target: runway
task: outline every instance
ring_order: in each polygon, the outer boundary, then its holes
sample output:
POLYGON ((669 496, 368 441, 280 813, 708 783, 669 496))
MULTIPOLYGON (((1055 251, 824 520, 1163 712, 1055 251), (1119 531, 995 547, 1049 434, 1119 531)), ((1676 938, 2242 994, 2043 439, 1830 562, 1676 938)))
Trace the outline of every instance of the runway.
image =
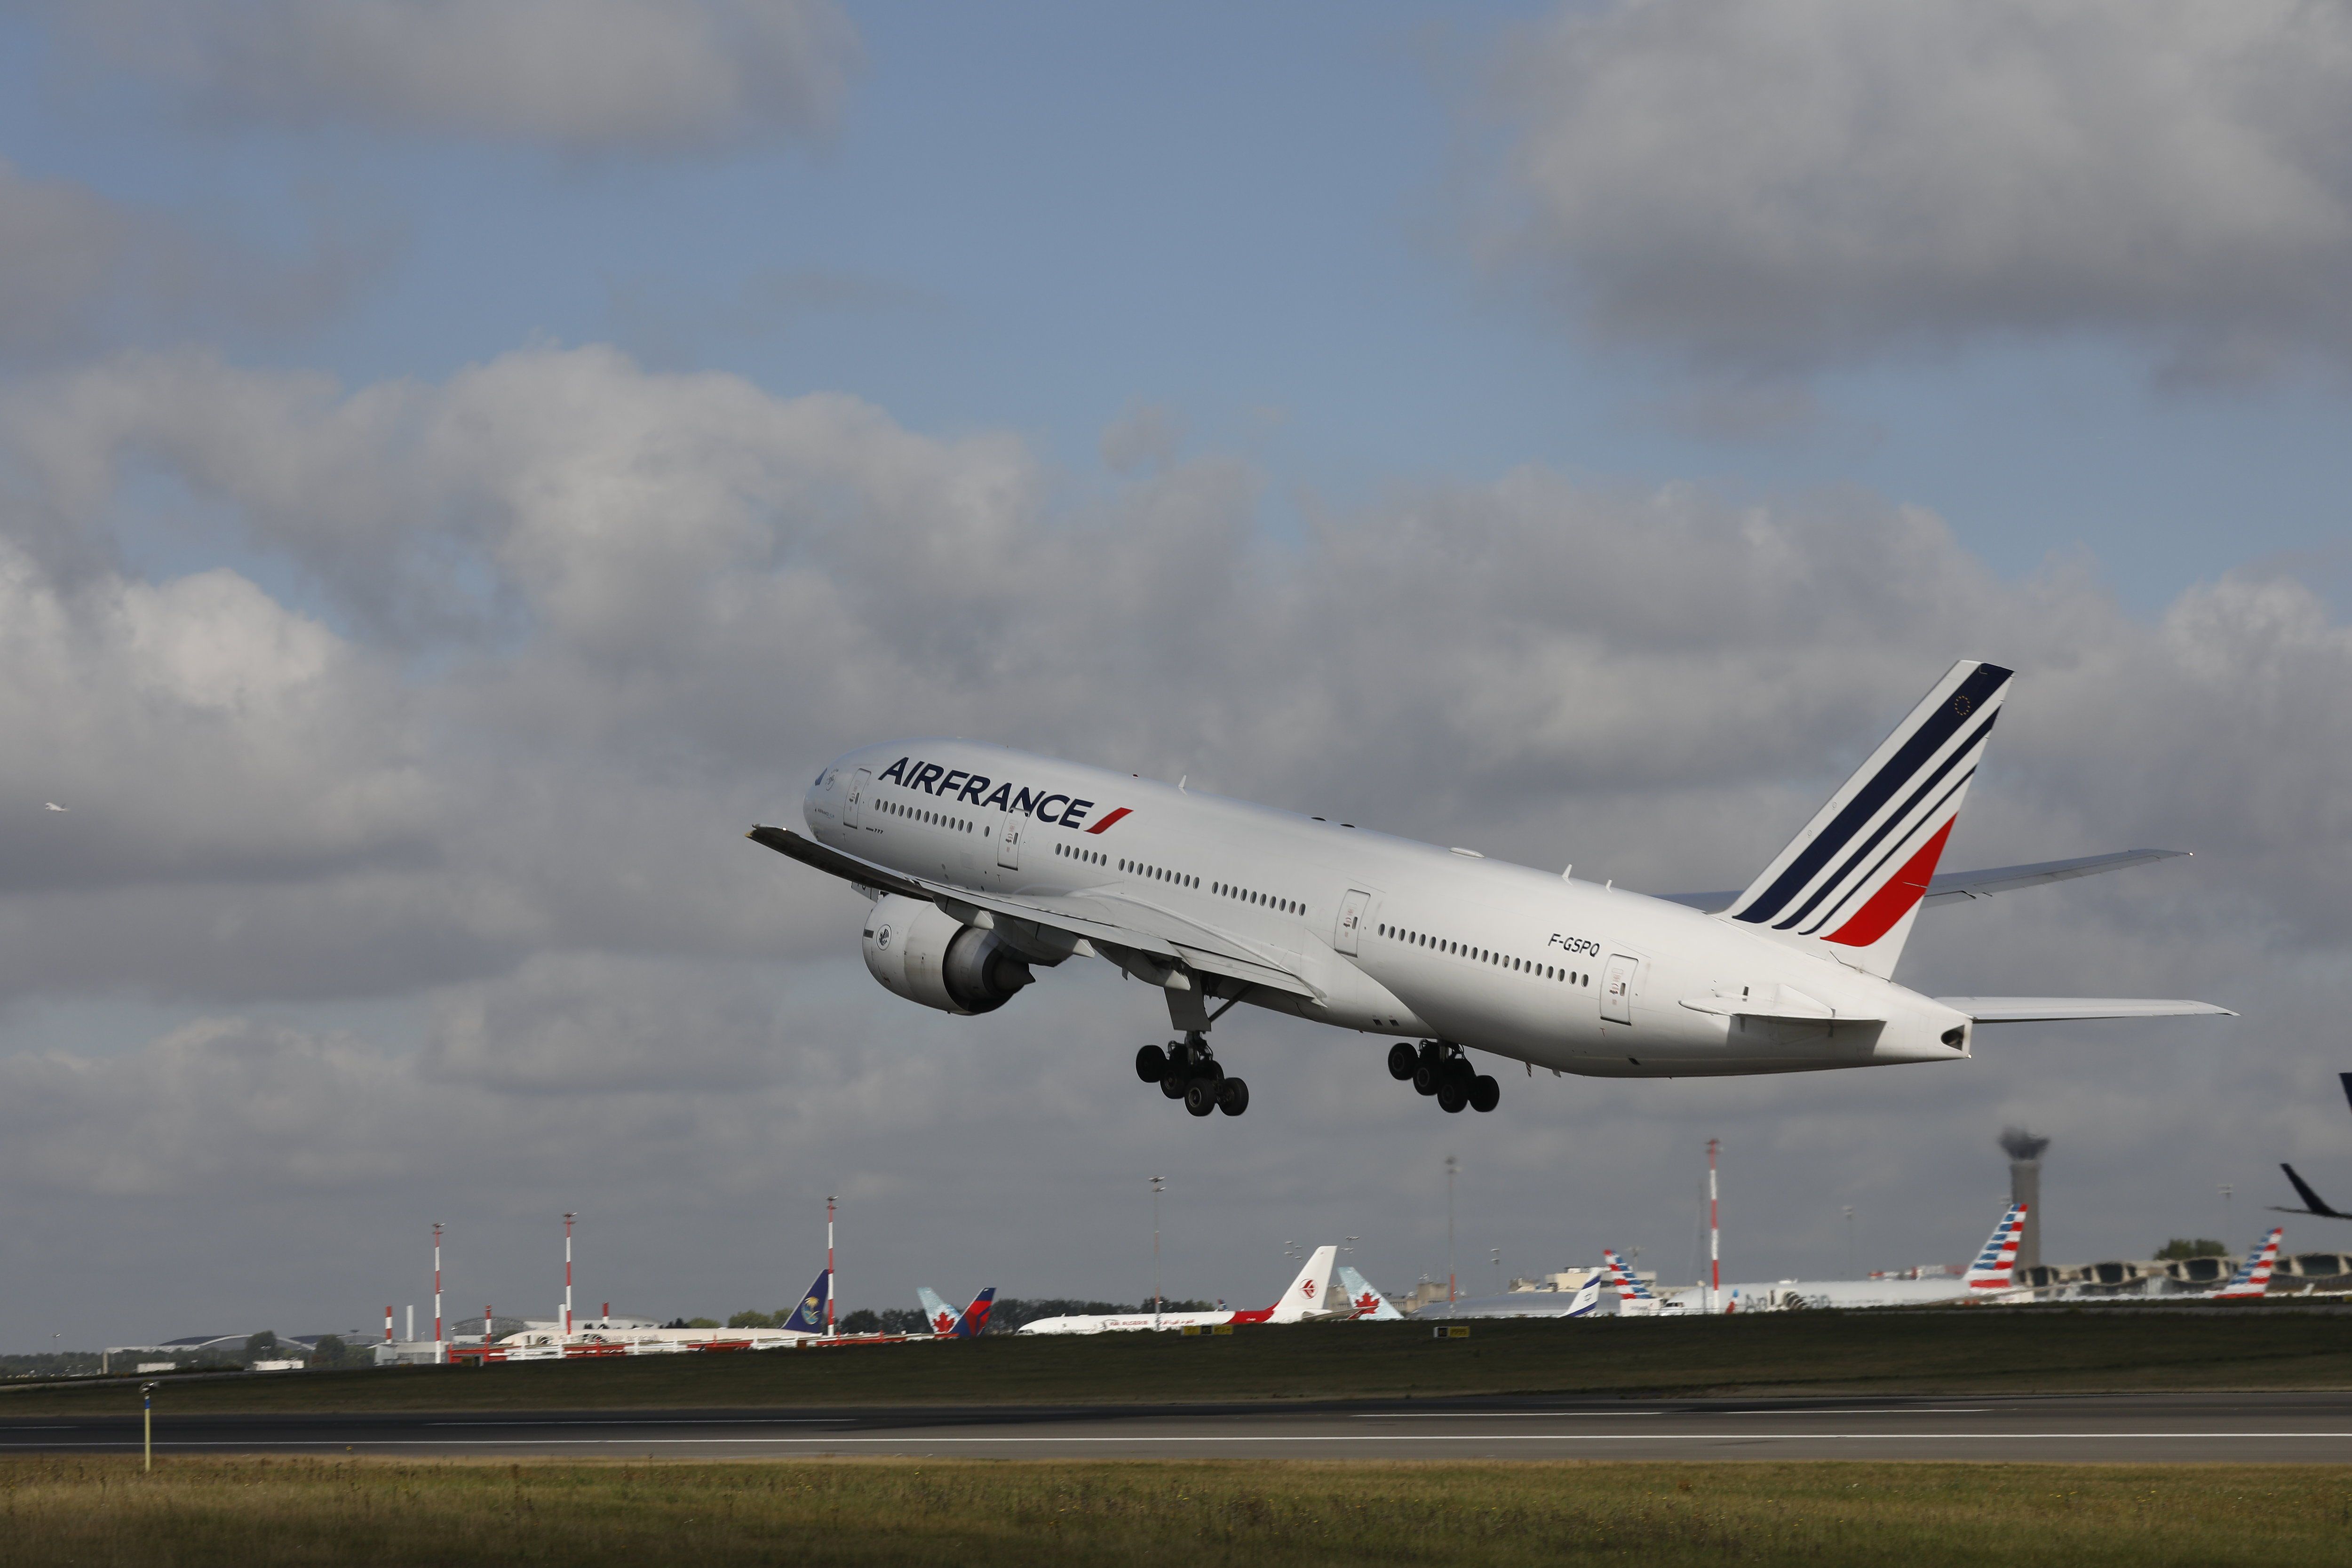
MULTIPOLYGON (((1897 1459, 2099 1462, 2352 1462, 2352 1392, 1789 1400, 1478 1400, 1102 1408, 637 1411, 455 1414, 223 1415, 156 1415, 156 1450, 163 1454, 696 1459, 882 1456, 1039 1458, 1586 1459, 1590 1460, 1897 1459)), ((0 1420, 0 1454, 135 1451, 140 1429, 135 1412, 120 1417, 0 1420)))

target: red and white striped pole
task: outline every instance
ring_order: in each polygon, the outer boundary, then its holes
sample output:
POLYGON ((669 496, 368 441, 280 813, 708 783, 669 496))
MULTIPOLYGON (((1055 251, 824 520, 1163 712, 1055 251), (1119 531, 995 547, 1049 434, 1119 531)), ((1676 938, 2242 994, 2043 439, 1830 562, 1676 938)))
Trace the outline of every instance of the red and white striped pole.
POLYGON ((441 1364, 444 1359, 444 1340, 442 1309, 441 1240, 444 1226, 437 1222, 432 1226, 434 1239, 434 1309, 435 1331, 435 1364, 441 1364))
POLYGON ((835 1337, 835 1303, 838 1294, 835 1258, 835 1215, 836 1201, 835 1195, 827 1195, 827 1287, 825 1307, 825 1333, 827 1337, 835 1337))
POLYGON ((486 1346, 490 1343, 493 1337, 493 1312, 491 1304, 486 1303, 484 1310, 483 1330, 483 1342, 486 1346))
POLYGON ((384 1342, 388 1345, 394 1342, 394 1306, 387 1305, 384 1321, 384 1342))
POLYGON ((1720 1310, 1719 1229, 1717 1194, 1717 1156, 1719 1140, 1710 1139, 1707 1145, 1708 1160, 1708 1206, 1710 1281, 1707 1310, 1712 1313, 1720 1310))
POLYGON ((564 1293, 562 1315, 564 1335, 571 1336, 573 1325, 572 1302, 572 1229, 576 1215, 567 1211, 564 1215, 564 1293))

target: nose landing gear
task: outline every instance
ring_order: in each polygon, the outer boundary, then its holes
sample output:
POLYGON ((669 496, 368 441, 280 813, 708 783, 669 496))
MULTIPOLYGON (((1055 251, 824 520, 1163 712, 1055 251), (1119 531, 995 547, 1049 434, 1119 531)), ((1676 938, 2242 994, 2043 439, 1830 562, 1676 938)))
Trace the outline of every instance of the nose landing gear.
POLYGON ((1418 1095, 1435 1098, 1446 1113, 1458 1113, 1466 1107, 1483 1113, 1492 1111, 1499 1102, 1499 1084, 1492 1076, 1477 1073, 1459 1045, 1432 1040, 1414 1045, 1402 1040, 1391 1046, 1387 1059, 1391 1078, 1411 1081, 1418 1095))
POLYGON ((1148 1045, 1138 1049, 1135 1066, 1139 1080, 1159 1084, 1166 1098, 1182 1100, 1189 1114, 1202 1118, 1220 1110, 1231 1117, 1244 1114, 1249 1103, 1249 1089, 1244 1079, 1226 1076, 1215 1059, 1204 1037, 1196 1030, 1165 1047, 1148 1045))

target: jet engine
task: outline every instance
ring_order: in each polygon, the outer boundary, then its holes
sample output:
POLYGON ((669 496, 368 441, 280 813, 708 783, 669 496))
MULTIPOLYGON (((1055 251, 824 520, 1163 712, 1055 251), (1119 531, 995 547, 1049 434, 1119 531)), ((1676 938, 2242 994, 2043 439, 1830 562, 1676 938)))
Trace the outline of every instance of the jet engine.
POLYGON ((961 923, 931 903, 893 894, 878 898, 866 920, 863 942, 865 963, 877 980, 893 993, 921 1005, 961 1016, 992 1012, 1034 979, 1024 959, 992 931, 961 923))

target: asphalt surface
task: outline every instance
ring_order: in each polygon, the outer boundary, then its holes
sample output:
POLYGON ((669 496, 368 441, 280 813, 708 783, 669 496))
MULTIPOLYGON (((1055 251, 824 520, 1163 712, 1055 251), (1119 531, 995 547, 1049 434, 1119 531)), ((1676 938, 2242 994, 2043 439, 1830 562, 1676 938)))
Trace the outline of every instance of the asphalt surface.
MULTIPOLYGON (((1440 1459, 1915 1459, 2098 1462, 2352 1462, 2352 1393, 2280 1393, 1786 1400, 1461 1400, 1285 1405, 1095 1408, 646 1411, 465 1414, 180 1415, 158 1411, 155 1436, 159 1453, 474 1458, 742 1458, 868 1455, 1018 1458, 1141 1458, 1440 1459)), ((114 1452, 139 1448, 137 1414, 121 1417, 0 1419, 0 1453, 114 1452)))

